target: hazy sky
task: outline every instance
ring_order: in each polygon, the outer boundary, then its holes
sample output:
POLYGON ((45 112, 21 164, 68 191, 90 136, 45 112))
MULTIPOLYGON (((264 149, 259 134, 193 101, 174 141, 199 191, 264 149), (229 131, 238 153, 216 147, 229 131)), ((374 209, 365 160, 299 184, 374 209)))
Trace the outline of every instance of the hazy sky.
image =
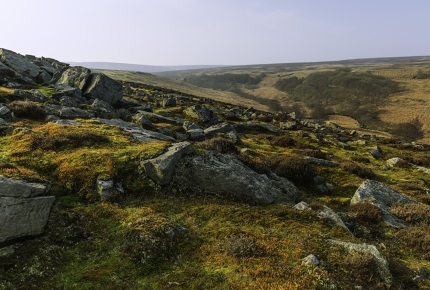
POLYGON ((51 57, 63 61, 97 61, 157 65, 232 65, 340 60, 345 59, 401 56, 430 55, 430 1, 426 0, 229 0, 22 0, 0 0, 0 46, 24 54, 51 57))

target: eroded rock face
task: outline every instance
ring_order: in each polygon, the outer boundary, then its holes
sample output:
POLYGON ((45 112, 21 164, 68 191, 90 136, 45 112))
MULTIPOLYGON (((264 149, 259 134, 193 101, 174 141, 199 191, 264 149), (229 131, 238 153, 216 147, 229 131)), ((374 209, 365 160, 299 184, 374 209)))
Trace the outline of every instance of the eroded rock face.
POLYGON ((83 93, 86 98, 93 99, 98 99, 103 101, 111 105, 115 104, 118 101, 123 97, 122 84, 105 75, 100 73, 91 73, 90 77, 85 85, 85 90, 83 90, 83 93))
POLYGON ((141 165, 145 171, 146 175, 160 184, 163 185, 170 183, 174 170, 177 164, 181 159, 183 155, 190 154, 194 151, 193 146, 188 142, 181 142, 173 145, 169 148, 167 152, 155 158, 142 161, 141 165))
POLYGON ((365 180, 356 191, 352 199, 351 200, 351 204, 353 204, 365 202, 369 202, 378 207, 382 210, 383 214, 383 218, 385 222, 394 227, 406 227, 402 220, 401 220, 390 213, 390 203, 415 203, 416 201, 405 196, 384 185, 383 184, 373 180, 365 180))
POLYGON ((225 154, 221 154, 210 150, 205 156, 195 156, 186 161, 186 172, 181 172, 181 174, 186 174, 193 184, 198 185, 204 194, 208 194, 226 197, 230 199, 244 201, 250 203, 262 204, 277 203, 294 203, 298 193, 298 189, 289 181, 285 178, 272 174, 269 176, 263 174, 259 174, 247 167, 235 157, 225 154))
POLYGON ((58 86, 62 87, 67 86, 71 87, 78 88, 82 91, 86 83, 90 76, 91 72, 92 71, 84 67, 78 66, 75 67, 71 67, 64 71, 60 79, 57 81, 56 86, 58 86))
POLYGON ((3 177, 0 177, 0 242, 11 240, 16 238, 34 235, 38 235, 42 233, 47 222, 53 202, 55 201, 55 197, 51 196, 40 196, 45 194, 49 191, 50 186, 46 184, 31 183, 27 183, 3 177))
POLYGON ((34 64, 23 56, 19 54, 12 51, 6 49, 0 48, 0 61, 17 72, 27 75, 33 79, 38 77, 41 74, 42 70, 41 68, 34 64))

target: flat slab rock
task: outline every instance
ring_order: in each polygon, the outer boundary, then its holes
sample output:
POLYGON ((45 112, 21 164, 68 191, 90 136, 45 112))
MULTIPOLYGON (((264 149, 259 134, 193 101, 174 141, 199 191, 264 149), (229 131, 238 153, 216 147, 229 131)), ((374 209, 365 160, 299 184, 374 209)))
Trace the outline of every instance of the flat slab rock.
POLYGON ((204 156, 195 156, 187 160, 186 169, 185 173, 192 183, 198 185, 204 194, 208 194, 226 197, 230 199, 238 200, 250 203, 260 204, 281 203, 294 203, 298 193, 298 189, 295 185, 285 178, 272 174, 268 176, 264 174, 258 174, 243 164, 243 163, 233 156, 212 151, 210 151, 204 156))
POLYGON ((9 240, 21 237, 41 234, 46 226, 52 205, 55 200, 55 196, 40 196, 47 193, 50 188, 49 184, 29 183, 17 180, 13 180, 5 177, 0 177, 0 243, 9 240))
POLYGON ((403 221, 390 213, 390 204, 395 202, 404 204, 409 203, 415 203, 416 201, 407 197, 388 187, 383 184, 373 180, 365 180, 356 191, 350 203, 353 204, 367 202, 369 202, 378 207, 382 210, 383 216, 384 221, 391 226, 396 227, 406 227, 403 221))

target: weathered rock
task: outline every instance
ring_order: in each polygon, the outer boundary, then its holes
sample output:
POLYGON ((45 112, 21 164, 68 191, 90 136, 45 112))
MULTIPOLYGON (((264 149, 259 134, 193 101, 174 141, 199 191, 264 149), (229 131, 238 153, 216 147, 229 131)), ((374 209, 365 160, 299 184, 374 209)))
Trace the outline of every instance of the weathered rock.
POLYGON ((91 106, 93 110, 95 113, 96 117, 108 119, 112 119, 117 117, 117 115, 115 109, 109 104, 102 100, 96 99, 95 99, 91 106))
POLYGON ((313 178, 313 180, 314 184, 317 190, 320 194, 327 194, 329 191, 329 189, 327 188, 325 179, 322 176, 318 175, 313 178))
POLYGON ((82 92, 79 88, 74 88, 67 85, 60 85, 56 87, 57 91, 52 94, 52 98, 59 101, 64 97, 68 97, 72 98, 75 102, 80 103, 85 103, 86 99, 83 97, 82 92))
POLYGON ((191 129, 193 130, 188 130, 187 132, 189 140, 194 141, 204 141, 206 138, 205 134, 203 129, 191 129))
POLYGON ((124 190, 121 183, 116 183, 112 180, 97 180, 97 190, 100 196, 100 200, 102 201, 106 201, 119 194, 123 194, 124 190))
POLYGON ((233 126, 236 130, 237 132, 242 133, 246 133, 250 132, 255 133, 277 133, 281 130, 279 128, 268 124, 265 124, 253 122, 247 122, 243 123, 239 123, 233 126))
POLYGON ((128 122, 132 121, 132 115, 129 110, 128 110, 124 108, 119 108, 121 109, 117 109, 116 111, 118 118, 123 120, 127 122, 128 122))
POLYGON ((167 152, 155 158, 147 160, 142 161, 141 165, 145 171, 146 175, 148 176, 162 185, 166 185, 171 181, 172 175, 177 164, 181 159, 183 155, 190 154, 194 151, 193 146, 188 142, 182 142, 174 144, 169 148, 167 152))
POLYGON ((318 266, 320 262, 319 261, 315 255, 311 254, 301 260, 302 261, 302 265, 314 266, 318 266))
POLYGON ((63 96, 60 98, 60 102, 61 106, 70 107, 78 107, 78 103, 76 102, 74 98, 67 96, 63 96))
POLYGON ((2 176, 0 176, 0 197, 20 197, 25 198, 34 197, 46 194, 50 189, 49 184, 31 183, 27 183, 22 181, 10 179, 2 176))
POLYGON ((161 103, 162 106, 165 107, 175 107, 176 105, 176 99, 173 97, 169 97, 167 98, 163 98, 163 99, 161 103))
POLYGON ((370 150, 369 153, 376 159, 382 158, 384 156, 384 152, 383 151, 379 146, 376 146, 368 149, 370 150))
POLYGON ((227 138, 232 140, 234 142, 239 145, 242 145, 243 143, 238 134, 235 128, 232 126, 227 122, 222 122, 224 123, 217 124, 210 127, 204 130, 204 132, 207 137, 211 137, 218 134, 223 133, 227 138))
POLYGON ((173 137, 167 136, 160 133, 144 129, 140 127, 135 124, 124 121, 120 119, 97 119, 102 123, 108 125, 116 126, 120 128, 124 131, 131 134, 134 139, 144 142, 150 142, 154 140, 154 139, 166 141, 175 141, 173 137))
POLYGON ((42 233, 47 222, 53 202, 55 201, 55 197, 50 196, 48 197, 20 198, 6 197, 0 197, 0 242, 26 236, 34 235, 38 235, 42 233))
POLYGON ((204 106, 198 104, 190 107, 184 110, 184 113, 191 118, 198 120, 204 124, 206 126, 210 126, 218 123, 218 119, 213 112, 213 111, 204 106))
POLYGON ((341 130, 345 129, 341 126, 335 123, 330 121, 326 121, 325 123, 325 127, 328 128, 330 128, 336 130, 341 130))
POLYGON ((157 129, 156 127, 157 131, 164 135, 174 138, 174 133, 173 135, 172 131, 167 128, 163 127, 157 127, 157 129))
POLYGON ((353 235, 340 217, 330 208, 324 205, 321 209, 317 210, 317 213, 319 217, 325 219, 325 220, 329 225, 334 226, 338 226, 340 227, 350 234, 353 235))
POLYGON ((91 74, 85 85, 85 90, 83 90, 83 94, 86 98, 93 99, 99 99, 104 101, 109 104, 113 105, 123 97, 122 87, 121 83, 118 82, 103 74, 99 73, 91 73, 91 74))
POLYGON ((141 113, 136 113, 132 118, 133 122, 138 125, 142 127, 143 128, 148 129, 152 129, 153 127, 153 125, 149 119, 145 115, 141 113))
MULTIPOLYGON (((0 48, 0 61, 15 71, 21 74, 25 75, 29 77, 35 81, 38 80, 39 75, 44 71, 39 67, 28 60, 23 56, 19 54, 12 51, 6 49, 0 48)), ((38 81, 39 84, 43 82, 38 81)))
POLYGON ((13 120, 13 116, 12 112, 7 106, 0 104, 0 116, 2 119, 9 120, 13 120))
POLYGON ((390 204, 395 202, 404 204, 409 203, 415 203, 416 201, 407 197, 376 181, 372 180, 365 180, 360 186, 355 193, 351 200, 351 204, 361 203, 365 202, 369 202, 378 207, 382 210, 383 216, 384 221, 391 226, 396 227, 406 227, 402 220, 390 213, 390 204))
POLYGON ((298 193, 298 189, 289 181, 286 178, 280 177, 275 174, 266 175, 257 173, 247 167, 236 158, 230 155, 218 153, 214 151, 208 151, 207 155, 189 158, 185 166, 186 170, 180 173, 186 175, 194 185, 198 185, 201 190, 204 194, 211 194, 245 202, 261 204, 276 203, 294 203, 298 193))
POLYGON ((183 124, 183 121, 179 119, 175 119, 167 117, 153 113, 139 110, 138 112, 146 116, 151 122, 156 123, 165 123, 175 125, 179 125, 183 124))
POLYGON ((297 129, 297 121, 293 120, 295 121, 280 122, 279 125, 280 129, 287 130, 293 130, 297 129))
POLYGON ((91 74, 91 70, 88 69, 80 66, 75 66, 77 67, 70 67, 64 71, 60 79, 57 81, 56 86, 62 87, 67 86, 71 87, 78 88, 82 91, 84 89, 85 85, 91 74))
MULTIPOLYGON (((393 157, 395 158, 391 158, 386 161, 386 165, 391 168, 395 167, 400 163, 398 162, 402 163, 403 161, 404 160, 398 157, 393 157)), ((413 164, 409 165, 410 166, 413 164)))
POLYGON ((312 210, 309 205, 309 204, 303 201, 301 202, 300 202, 293 206, 293 209, 301 211, 306 210, 312 210))
POLYGON ((45 197, 40 197, 48 192, 50 188, 49 184, 28 183, 3 177, 0 177, 0 243, 8 240, 31 235, 38 235, 42 233, 47 222, 51 207, 55 199, 53 196, 45 197))
POLYGON ((374 245, 364 244, 357 244, 329 239, 328 242, 335 244, 340 246, 346 250, 348 254, 360 254, 371 255, 374 259, 378 267, 378 271, 381 276, 386 284, 391 284, 393 278, 389 268, 388 262, 374 245))
POLYGON ((8 124, 4 119, 0 118, 0 126, 4 126, 8 124))
POLYGON ((61 118, 68 119, 76 119, 74 118, 89 119, 95 117, 95 114, 92 112, 86 111, 78 108, 72 107, 62 107, 59 111, 59 115, 61 118))
POLYGON ((18 98, 16 99, 23 100, 27 100, 35 102, 41 102, 41 103, 45 102, 49 100, 49 98, 45 96, 38 91, 37 90, 25 91, 19 89, 15 89, 13 93, 14 96, 18 98))
POLYGON ((351 148, 351 147, 348 143, 342 142, 337 142, 337 145, 342 148, 346 150, 350 150, 351 148))
POLYGON ((202 129, 198 124, 188 121, 184 121, 184 122, 182 126, 185 130, 202 129))
MULTIPOLYGON (((153 111, 151 103, 147 103, 144 105, 132 106, 128 108, 131 113, 135 113, 141 111, 150 112, 148 113, 153 113, 153 111)), ((118 101, 120 102, 123 100, 118 101)))
POLYGON ((323 159, 316 158, 314 157, 306 156, 304 159, 311 163, 313 163, 319 165, 327 166, 332 167, 338 167, 339 165, 338 163, 323 159))

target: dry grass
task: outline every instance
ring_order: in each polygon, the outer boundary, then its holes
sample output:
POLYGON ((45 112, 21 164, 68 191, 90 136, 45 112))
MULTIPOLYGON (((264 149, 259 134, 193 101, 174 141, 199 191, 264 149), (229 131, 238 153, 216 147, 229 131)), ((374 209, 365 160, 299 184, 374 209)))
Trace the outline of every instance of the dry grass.
POLYGON ((37 103, 30 101, 15 101, 8 104, 9 109, 13 112, 16 117, 21 118, 27 118, 37 120, 43 120, 45 119, 47 115, 44 109, 41 108, 37 103))
POLYGON ((364 168, 353 162, 349 161, 343 161, 342 163, 341 161, 340 167, 344 170, 348 172, 358 176, 362 178, 369 179, 374 179, 376 176, 374 172, 370 169, 368 168, 364 168))
POLYGON ((224 154, 226 153, 235 154, 239 153, 239 152, 234 143, 230 140, 220 137, 216 137, 211 139, 210 139, 200 142, 195 143, 195 146, 201 148, 208 150, 215 150, 219 152, 224 154))
POLYGON ((430 206, 418 203, 400 204, 402 203, 395 203, 391 205, 391 212, 397 216, 401 218, 410 223, 415 224, 425 223, 430 225, 430 206))

